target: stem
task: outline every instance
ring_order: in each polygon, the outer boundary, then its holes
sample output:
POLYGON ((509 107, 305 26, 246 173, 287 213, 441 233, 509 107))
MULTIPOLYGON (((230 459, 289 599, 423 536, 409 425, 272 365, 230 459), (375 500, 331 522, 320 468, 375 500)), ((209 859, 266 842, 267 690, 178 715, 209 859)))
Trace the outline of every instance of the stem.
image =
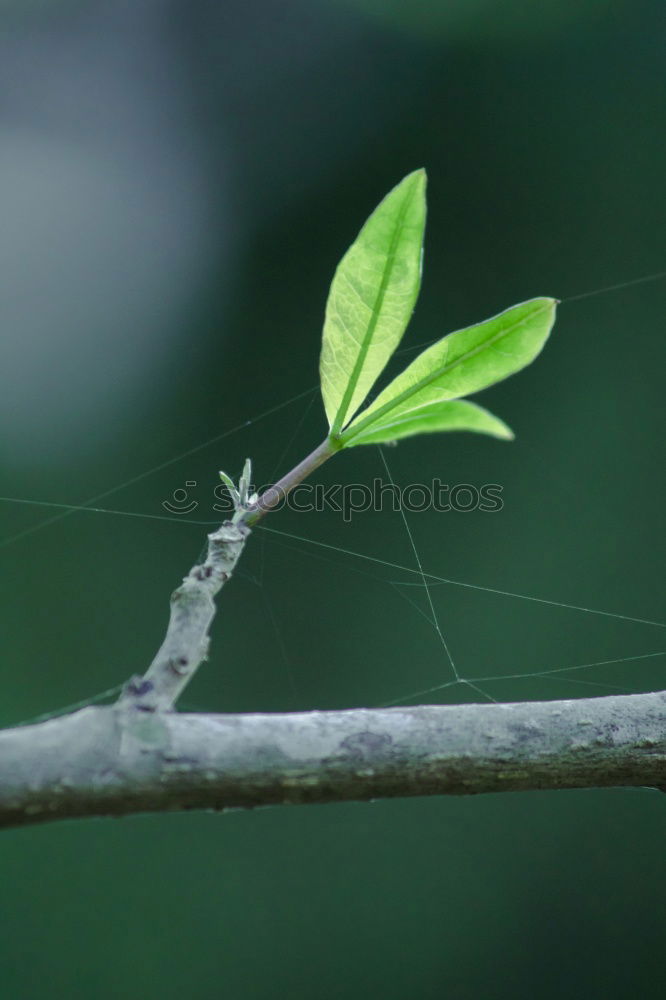
POLYGON ((208 536, 208 552, 205 562, 194 566, 182 583, 172 594, 170 618, 165 638, 152 663, 143 677, 133 678, 126 686, 118 702, 149 712, 165 712, 170 710, 207 655, 209 643, 209 631, 216 609, 214 598, 223 585, 232 575, 250 531, 245 525, 226 521, 219 529, 208 536))
POLYGON ((266 514, 281 504, 292 489, 303 481, 317 468, 343 447, 335 438, 328 437, 304 459, 274 485, 265 490, 252 510, 244 517, 243 521, 248 527, 252 526, 266 514))
POLYGON ((144 677, 133 677, 125 687, 119 701, 120 705, 131 705, 144 712, 166 712, 172 709, 177 699, 207 655, 210 625, 215 614, 215 597, 223 585, 232 575, 250 531, 250 526, 281 503, 292 488, 301 482, 342 446, 336 439, 328 438, 277 483, 265 491, 251 510, 245 509, 250 468, 248 460, 235 495, 236 516, 208 536, 208 553, 204 564, 194 566, 181 585, 172 595, 170 619, 165 639, 144 677))

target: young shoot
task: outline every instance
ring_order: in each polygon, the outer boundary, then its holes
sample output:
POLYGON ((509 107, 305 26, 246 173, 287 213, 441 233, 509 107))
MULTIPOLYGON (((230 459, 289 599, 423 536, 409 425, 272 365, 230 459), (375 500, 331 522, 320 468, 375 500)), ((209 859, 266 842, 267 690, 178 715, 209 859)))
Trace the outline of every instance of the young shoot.
POLYGON ((412 315, 420 291, 426 211, 426 172, 421 168, 407 175, 377 206, 338 265, 330 289, 326 309, 319 370, 323 402, 329 425, 328 436, 313 452, 259 497, 249 497, 245 480, 237 490, 226 474, 220 473, 234 500, 237 519, 251 526, 282 501, 287 494, 336 452, 359 445, 387 443, 422 433, 469 431, 511 441, 514 432, 498 417, 465 397, 491 386, 524 368, 540 354, 554 324, 557 299, 541 296, 516 305, 487 320, 449 334, 421 352, 365 409, 361 408, 402 339, 412 315))

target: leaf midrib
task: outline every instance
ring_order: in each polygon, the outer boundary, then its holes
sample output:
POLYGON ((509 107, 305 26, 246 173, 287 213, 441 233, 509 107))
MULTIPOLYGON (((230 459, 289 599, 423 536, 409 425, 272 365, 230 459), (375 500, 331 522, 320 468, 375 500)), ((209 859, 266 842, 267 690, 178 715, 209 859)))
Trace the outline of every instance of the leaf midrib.
POLYGON ((330 432, 331 437, 338 436, 344 424, 347 411, 359 380, 362 369, 377 325, 395 261, 397 247, 402 232, 405 214, 413 196, 413 191, 405 200, 400 208, 377 295, 372 308, 372 314, 351 375, 330 432))

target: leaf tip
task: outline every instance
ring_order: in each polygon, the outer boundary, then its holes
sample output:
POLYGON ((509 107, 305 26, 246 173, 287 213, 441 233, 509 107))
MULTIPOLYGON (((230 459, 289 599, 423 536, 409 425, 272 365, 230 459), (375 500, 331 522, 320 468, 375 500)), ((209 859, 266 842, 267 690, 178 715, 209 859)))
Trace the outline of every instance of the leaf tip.
POLYGON ((422 183, 424 188, 427 186, 428 178, 427 172, 425 167, 421 167, 416 170, 415 173, 418 178, 422 183))
POLYGON ((493 419, 493 423, 492 427, 488 427, 485 432, 499 440, 510 441, 514 441, 516 436, 513 430, 501 419, 488 414, 493 419))
POLYGON ((416 186, 421 187, 425 191, 427 184, 427 172, 425 167, 420 167, 407 174, 400 183, 410 182, 416 186))

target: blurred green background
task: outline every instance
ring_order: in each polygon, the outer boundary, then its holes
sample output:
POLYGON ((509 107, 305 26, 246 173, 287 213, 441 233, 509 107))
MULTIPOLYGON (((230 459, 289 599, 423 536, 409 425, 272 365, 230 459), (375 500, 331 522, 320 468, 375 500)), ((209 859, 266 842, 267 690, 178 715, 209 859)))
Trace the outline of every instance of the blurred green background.
MULTIPOLYGON (((0 447, 3 496, 74 505, 106 492, 212 439, 216 441, 105 497, 98 506, 153 515, 188 480, 198 520, 210 520, 218 468, 237 474, 249 454, 263 483, 317 445, 326 428, 315 387, 323 307, 333 268, 375 203, 408 171, 424 164, 430 177, 424 288, 405 346, 426 342, 536 294, 563 298, 554 336, 533 369, 485 393, 482 400, 517 431, 513 445, 469 435, 423 437, 386 452, 397 482, 499 483, 505 492, 502 513, 412 514, 410 523, 425 570, 456 580, 662 622, 663 405, 665 280, 569 302, 567 298, 665 269, 666 16, 659 0, 340 2, 3 2, 0 8, 0 264, 0 447)), ((543 793, 403 801, 70 823, 2 833, 0 971, 6 997, 192 998, 355 997, 661 997, 664 918, 664 796, 646 790, 543 793)), ((379 704, 449 681, 451 675, 419 589, 394 586, 415 578, 354 557, 257 531, 219 608, 211 658, 181 706, 204 711, 294 710, 379 704)), ((200 552, 206 528, 191 524, 81 512, 44 526, 54 510, 2 502, 2 724, 11 725, 95 694, 146 668, 164 633, 169 593, 200 552)), ((480 685, 495 700, 573 697, 664 688, 664 659, 628 659, 663 649, 663 629, 453 586, 436 586, 432 600, 462 675, 501 678, 480 685), (536 677, 538 670, 625 659, 570 674, 536 677)), ((410 567, 415 559, 398 513, 364 513, 346 525, 338 515, 283 511, 266 526, 410 567)), ((368 482, 383 472, 377 451, 359 447, 320 470, 319 482, 368 482)), ((483 700, 463 685, 420 700, 483 700)))

